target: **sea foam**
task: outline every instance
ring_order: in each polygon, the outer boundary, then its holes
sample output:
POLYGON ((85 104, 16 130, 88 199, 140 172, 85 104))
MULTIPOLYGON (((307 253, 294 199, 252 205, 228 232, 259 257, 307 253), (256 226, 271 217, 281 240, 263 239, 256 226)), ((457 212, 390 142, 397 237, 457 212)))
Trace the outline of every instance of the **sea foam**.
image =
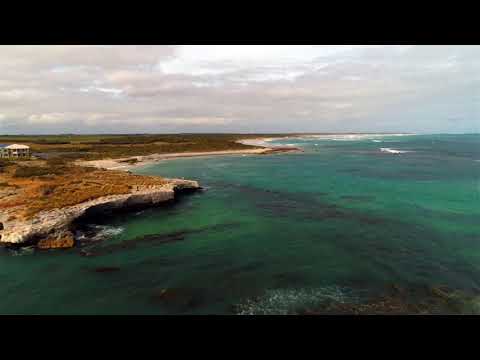
POLYGON ((12 256, 23 256, 30 255, 34 254, 35 248, 35 246, 27 246, 29 247, 25 247, 17 249, 12 249, 10 252, 12 256))
POLYGON ((399 150, 388 148, 381 148, 379 149, 383 152, 394 154, 401 154, 409 152, 410 151, 399 150))
POLYGON ((124 227, 117 227, 106 225, 89 225, 87 231, 85 232, 82 231, 76 234, 76 238, 81 241, 84 240, 96 242, 101 241, 106 239, 120 234, 124 231, 124 227))
POLYGON ((297 138, 306 140, 311 139, 333 140, 336 141, 354 141, 372 139, 382 138, 387 137, 391 137, 408 136, 414 134, 405 134, 400 133, 396 134, 340 134, 318 135, 305 135, 297 137, 297 138))
POLYGON ((314 288, 288 289, 279 289, 267 290, 264 295, 259 298, 249 299, 237 306, 237 315, 283 315, 294 314, 321 306, 323 304, 334 302, 337 303, 354 302, 355 298, 348 289, 336 286, 324 286, 326 287, 314 288))

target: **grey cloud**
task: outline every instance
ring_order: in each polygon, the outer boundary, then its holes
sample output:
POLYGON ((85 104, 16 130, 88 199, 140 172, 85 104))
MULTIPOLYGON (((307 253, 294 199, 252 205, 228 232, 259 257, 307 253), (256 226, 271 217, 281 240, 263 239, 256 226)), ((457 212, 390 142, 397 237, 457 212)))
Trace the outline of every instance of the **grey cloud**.
POLYGON ((39 46, 17 47, 4 46, 0 50, 0 133, 33 132, 114 132, 211 131, 217 128, 226 131, 392 131, 454 132, 460 129, 476 130, 480 65, 480 46, 346 47, 317 56, 290 62, 276 61, 277 54, 267 61, 241 64, 232 60, 202 60, 198 67, 203 71, 165 72, 163 65, 182 56, 178 48, 169 46, 123 46, 87 47, 39 46), (446 119, 465 118, 461 126, 446 119))

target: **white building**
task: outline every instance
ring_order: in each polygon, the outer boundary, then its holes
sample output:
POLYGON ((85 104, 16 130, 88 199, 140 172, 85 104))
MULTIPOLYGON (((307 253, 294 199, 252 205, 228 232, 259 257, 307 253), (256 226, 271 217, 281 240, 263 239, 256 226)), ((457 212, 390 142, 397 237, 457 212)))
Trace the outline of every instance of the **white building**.
POLYGON ((29 158, 31 154, 30 153, 30 147, 26 145, 16 144, 7 145, 5 144, 0 144, 0 158, 20 159, 25 158, 29 158))

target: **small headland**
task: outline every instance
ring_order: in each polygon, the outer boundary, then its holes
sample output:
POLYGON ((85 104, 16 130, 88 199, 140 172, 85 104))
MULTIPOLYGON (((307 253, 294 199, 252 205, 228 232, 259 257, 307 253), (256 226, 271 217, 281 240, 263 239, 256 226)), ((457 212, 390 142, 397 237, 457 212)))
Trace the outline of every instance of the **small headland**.
POLYGON ((109 170, 78 166, 58 158, 47 160, 34 160, 21 163, 2 161, 0 173, 0 244, 9 247, 35 246, 41 249, 74 247, 76 240, 72 231, 73 222, 88 212, 95 211, 135 210, 139 208, 155 206, 173 199, 177 193, 199 190, 201 186, 195 181, 176 179, 170 179, 154 176, 141 176, 122 171, 109 170))

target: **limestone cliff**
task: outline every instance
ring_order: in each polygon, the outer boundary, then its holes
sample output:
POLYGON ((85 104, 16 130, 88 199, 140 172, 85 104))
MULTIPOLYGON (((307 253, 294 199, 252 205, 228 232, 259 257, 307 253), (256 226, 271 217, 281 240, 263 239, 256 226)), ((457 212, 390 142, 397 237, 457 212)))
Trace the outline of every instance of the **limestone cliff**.
POLYGON ((40 248, 53 248, 70 247, 74 245, 74 239, 70 231, 73 221, 84 215, 87 210, 102 209, 123 209, 136 206, 147 206, 174 199, 176 191, 187 190, 194 190, 200 188, 198 182, 194 181, 178 179, 166 179, 167 183, 163 185, 143 186, 134 187, 131 192, 126 194, 106 196, 72 206, 40 212, 30 219, 26 220, 8 220, 3 222, 3 230, 0 226, 0 243, 4 245, 19 246, 35 244, 40 248))

